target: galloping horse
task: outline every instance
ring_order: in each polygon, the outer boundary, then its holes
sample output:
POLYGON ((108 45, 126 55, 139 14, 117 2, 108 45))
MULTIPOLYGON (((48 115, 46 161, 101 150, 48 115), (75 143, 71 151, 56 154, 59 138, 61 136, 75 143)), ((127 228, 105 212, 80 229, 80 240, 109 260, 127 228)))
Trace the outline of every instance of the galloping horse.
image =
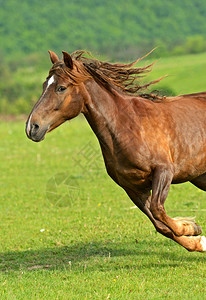
POLYGON ((84 51, 77 51, 70 55, 63 51, 63 60, 59 60, 55 52, 49 51, 53 65, 46 80, 43 85, 43 93, 29 115, 26 125, 26 134, 31 140, 38 142, 44 139, 46 133, 51 131, 64 122, 73 118, 83 113, 99 141, 107 171, 113 180, 124 189, 134 203, 151 221, 158 232, 178 243, 189 251, 197 251, 202 252, 206 251, 206 237, 201 235, 201 227, 191 218, 172 218, 167 215, 163 205, 165 201, 171 184, 189 181, 202 190, 206 191, 206 92, 172 97, 155 97, 141 93, 144 88, 159 80, 141 86, 139 77, 150 70, 151 65, 140 68, 133 67, 137 61, 130 64, 114 64, 97 60, 86 55, 84 51))

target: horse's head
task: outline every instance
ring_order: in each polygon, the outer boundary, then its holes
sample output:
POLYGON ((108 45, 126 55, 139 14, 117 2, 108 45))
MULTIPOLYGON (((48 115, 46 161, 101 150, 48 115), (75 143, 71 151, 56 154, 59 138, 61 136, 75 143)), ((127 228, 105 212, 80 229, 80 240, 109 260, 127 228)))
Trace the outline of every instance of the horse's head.
POLYGON ((77 116, 83 110, 83 97, 80 91, 81 83, 86 79, 86 75, 79 73, 78 65, 74 62, 69 54, 63 51, 63 61, 60 61, 55 53, 49 50, 51 60, 53 64, 52 68, 50 70, 49 75, 43 85, 43 91, 41 96, 37 103, 34 106, 30 114, 26 123, 26 133, 29 138, 36 142, 43 140, 46 133, 52 130, 64 122, 77 116))

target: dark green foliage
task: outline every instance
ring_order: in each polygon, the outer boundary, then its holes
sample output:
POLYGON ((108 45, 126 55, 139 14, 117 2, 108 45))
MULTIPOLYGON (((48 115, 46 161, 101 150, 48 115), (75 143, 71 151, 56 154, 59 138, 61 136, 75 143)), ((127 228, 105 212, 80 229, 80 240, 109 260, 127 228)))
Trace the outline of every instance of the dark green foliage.
MULTIPOLYGON (((26 0, 21 1, 11 0, 1 0, 0 3, 0 39, 1 51, 5 56, 27 54, 35 52, 40 53, 49 49, 57 51, 65 50, 69 51, 73 51, 77 49, 87 49, 109 55, 111 57, 122 59, 134 57, 145 52, 145 49, 150 49, 151 47, 166 44, 166 52, 178 45, 183 45, 189 36, 200 35, 206 38, 206 2, 201 0, 176 0, 172 1, 164 0, 132 0, 128 1, 118 0, 111 1, 83 0, 62 0, 58 1, 26 0)), ((204 49, 198 45, 199 51, 204 49)))

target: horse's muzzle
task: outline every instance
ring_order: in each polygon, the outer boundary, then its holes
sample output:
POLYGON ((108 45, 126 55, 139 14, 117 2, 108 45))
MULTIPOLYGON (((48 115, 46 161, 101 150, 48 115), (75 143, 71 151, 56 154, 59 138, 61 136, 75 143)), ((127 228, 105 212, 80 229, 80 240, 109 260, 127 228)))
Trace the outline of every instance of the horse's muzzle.
POLYGON ((26 126, 25 130, 28 138, 35 142, 39 142, 43 140, 49 128, 50 127, 46 126, 40 127, 38 123, 27 123, 26 126))

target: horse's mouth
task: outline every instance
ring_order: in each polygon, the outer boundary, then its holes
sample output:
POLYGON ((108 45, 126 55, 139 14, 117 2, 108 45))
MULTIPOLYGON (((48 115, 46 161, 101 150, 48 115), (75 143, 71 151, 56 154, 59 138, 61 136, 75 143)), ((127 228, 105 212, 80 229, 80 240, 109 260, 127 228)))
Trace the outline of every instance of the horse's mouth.
POLYGON ((46 131, 43 135, 32 137, 30 139, 35 142, 39 142, 44 140, 45 139, 46 131))

